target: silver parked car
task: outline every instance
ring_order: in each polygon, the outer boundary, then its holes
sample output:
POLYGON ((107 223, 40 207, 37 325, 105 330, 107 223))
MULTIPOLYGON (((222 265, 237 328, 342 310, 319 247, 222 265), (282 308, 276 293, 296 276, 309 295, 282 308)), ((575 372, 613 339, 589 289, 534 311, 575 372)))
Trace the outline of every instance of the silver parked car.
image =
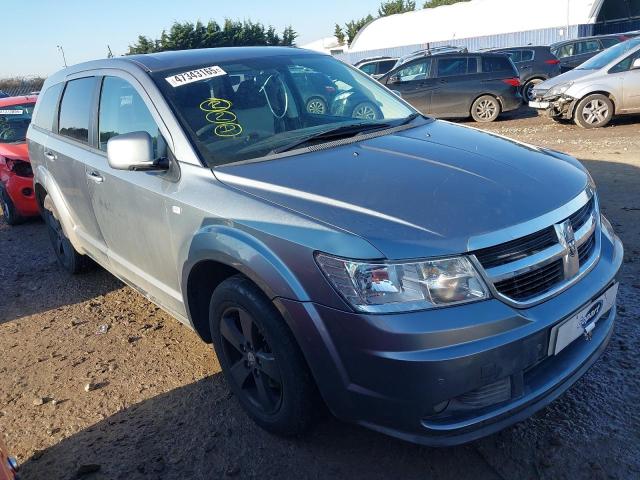
POLYGON ((36 192, 59 264, 72 273, 88 268, 91 258, 196 331, 205 342, 213 343, 228 385, 248 414, 263 428, 282 434, 298 434, 310 425, 324 403, 335 416, 406 440, 434 445, 449 445, 469 441, 526 418, 562 394, 601 356, 614 330, 616 279, 624 248, 601 212, 594 182, 578 160, 554 151, 527 146, 469 128, 425 117, 366 74, 329 56, 298 49, 267 47, 197 50, 124 57, 76 65, 50 76, 44 85, 28 135, 36 192), (326 75, 341 87, 326 112, 309 112, 295 73, 307 69, 326 75), (376 115, 363 115, 363 101, 374 107, 376 115))
POLYGON ((531 107, 546 111, 550 117, 556 120, 574 120, 577 125, 586 128, 594 128, 606 126, 615 115, 640 113, 640 38, 635 38, 614 46, 593 57, 573 70, 539 84, 533 90, 534 100, 529 103, 531 107))

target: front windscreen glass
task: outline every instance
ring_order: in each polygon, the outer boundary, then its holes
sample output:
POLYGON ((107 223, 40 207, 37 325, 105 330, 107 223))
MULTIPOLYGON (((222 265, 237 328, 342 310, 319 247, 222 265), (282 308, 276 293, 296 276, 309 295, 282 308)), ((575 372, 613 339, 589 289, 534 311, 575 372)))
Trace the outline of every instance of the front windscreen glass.
POLYGON ((0 106, 0 143, 15 143, 25 141, 27 130, 31 121, 32 115, 36 103, 25 103, 25 104, 6 106, 0 106))
POLYGON ((580 65, 577 69, 584 70, 596 70, 604 67, 636 46, 640 45, 640 38, 629 40, 609 48, 603 51, 580 65))
POLYGON ((394 126, 414 116, 416 112, 370 77, 328 56, 311 55, 271 56, 228 62, 213 62, 208 65, 193 65, 173 71, 157 72, 153 77, 178 116, 208 166, 213 167, 234 162, 261 158, 282 149, 341 127, 356 135, 359 129, 369 131, 374 127, 394 126))

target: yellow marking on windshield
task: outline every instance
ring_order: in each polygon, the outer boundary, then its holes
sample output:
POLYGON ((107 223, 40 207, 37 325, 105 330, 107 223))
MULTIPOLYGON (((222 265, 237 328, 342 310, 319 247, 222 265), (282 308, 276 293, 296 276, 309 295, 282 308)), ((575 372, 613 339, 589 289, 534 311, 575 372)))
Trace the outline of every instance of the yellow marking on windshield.
POLYGON ((242 126, 238 123, 237 115, 232 111, 233 103, 229 100, 212 97, 204 101, 200 104, 200 108, 203 112, 207 112, 205 117, 208 122, 215 125, 214 134, 220 137, 234 137, 240 135, 243 130, 242 126))

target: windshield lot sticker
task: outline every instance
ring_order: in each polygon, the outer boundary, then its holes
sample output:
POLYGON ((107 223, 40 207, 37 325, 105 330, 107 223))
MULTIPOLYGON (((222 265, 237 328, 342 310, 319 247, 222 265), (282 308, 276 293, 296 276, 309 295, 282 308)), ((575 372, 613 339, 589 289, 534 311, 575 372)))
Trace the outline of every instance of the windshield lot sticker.
POLYGON ((10 110, 4 109, 6 110, 0 110, 0 115, 21 115, 25 112, 22 110, 10 110))
POLYGON ((198 81, 213 78, 219 76, 226 75, 226 72, 221 68, 217 66, 210 66, 173 75, 165 78, 169 84, 175 88, 198 81))
POLYGON ((238 123, 236 114, 231 109, 233 105, 231 101, 214 97, 203 101, 200 105, 200 109, 206 113, 205 117, 208 122, 214 124, 214 135, 221 137, 234 137, 240 135, 243 130, 242 126, 238 123))

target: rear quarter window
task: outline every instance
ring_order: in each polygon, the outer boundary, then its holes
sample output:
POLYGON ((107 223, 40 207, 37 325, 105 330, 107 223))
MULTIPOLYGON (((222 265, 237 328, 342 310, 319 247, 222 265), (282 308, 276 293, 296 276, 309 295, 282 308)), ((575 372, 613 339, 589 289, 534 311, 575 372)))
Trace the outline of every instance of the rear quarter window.
POLYGON ((602 38, 600 40, 602 44, 605 49, 618 44, 620 42, 618 39, 614 38, 602 38))
POLYGON ((43 93, 39 94, 37 113, 33 120, 33 124, 50 132, 53 128, 54 121, 59 98, 63 87, 63 82, 50 87, 43 93))
POLYGON ((483 73, 502 72, 513 72, 514 68, 512 64, 507 57, 489 56, 491 57, 482 57, 482 69, 483 73))

